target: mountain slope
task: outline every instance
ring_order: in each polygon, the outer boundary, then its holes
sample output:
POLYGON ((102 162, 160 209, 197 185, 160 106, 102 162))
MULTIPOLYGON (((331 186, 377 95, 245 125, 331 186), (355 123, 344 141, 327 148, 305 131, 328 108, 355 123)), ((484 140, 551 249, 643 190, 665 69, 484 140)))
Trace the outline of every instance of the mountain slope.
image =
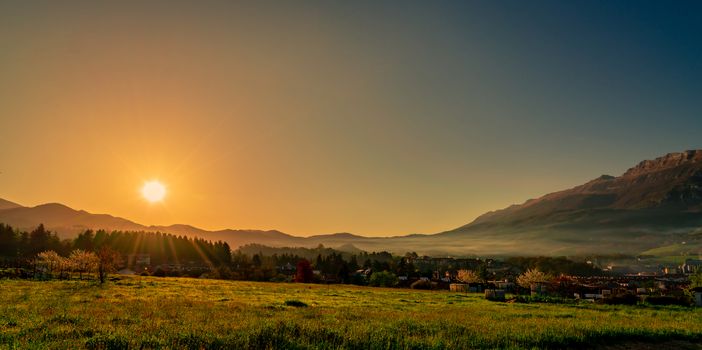
POLYGON ((7 200, 1 199, 0 200, 0 210, 16 208, 18 208, 22 207, 22 206, 16 203, 7 200))
POLYGON ((105 214, 92 214, 85 211, 78 211, 61 204, 55 203, 50 203, 31 207, 16 207, 8 209, 0 210, 0 222, 6 223, 23 230, 30 230, 42 223, 49 229, 58 233, 63 237, 68 237, 90 228, 108 228, 112 230, 143 230, 145 226, 124 219, 105 214))
MULTIPOLYGON (((535 222, 549 217, 548 223, 552 224, 563 219, 572 220, 572 216, 564 216, 563 213, 572 213, 576 216, 585 216, 604 212, 614 216, 636 216, 638 220, 643 220, 647 217, 657 220, 661 219, 658 214, 665 216, 672 215, 677 219, 690 215, 693 219, 697 220, 702 209, 702 150, 672 153, 654 160, 647 160, 628 170, 621 177, 616 177, 604 175, 585 184, 571 189, 548 194, 540 198, 501 210, 485 214, 463 228, 484 224, 506 224, 527 221, 535 222)), ((611 219, 606 221, 611 224, 616 221, 611 219)))
POLYGON ((618 177, 604 175, 577 187, 554 193, 497 211, 486 213, 467 225, 439 235, 456 238, 481 236, 499 239, 522 239, 539 242, 542 247, 550 247, 556 251, 573 252, 597 251, 602 252, 634 252, 641 249, 675 241, 680 236, 702 226, 702 149, 671 154, 652 160, 645 160, 618 177))

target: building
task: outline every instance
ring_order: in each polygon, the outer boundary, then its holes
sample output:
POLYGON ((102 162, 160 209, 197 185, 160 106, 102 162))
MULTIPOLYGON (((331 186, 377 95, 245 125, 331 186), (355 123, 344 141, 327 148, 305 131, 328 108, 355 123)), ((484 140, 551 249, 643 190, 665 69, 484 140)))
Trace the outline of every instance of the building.
POLYGON ((702 266, 702 259, 686 259, 684 263, 681 267, 682 273, 686 273, 687 274, 692 273, 696 273, 702 266))

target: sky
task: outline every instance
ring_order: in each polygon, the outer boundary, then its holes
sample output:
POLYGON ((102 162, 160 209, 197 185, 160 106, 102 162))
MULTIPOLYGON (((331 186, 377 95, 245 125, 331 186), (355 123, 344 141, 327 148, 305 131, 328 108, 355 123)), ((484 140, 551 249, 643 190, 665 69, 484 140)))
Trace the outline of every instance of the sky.
POLYGON ((145 224, 185 223, 207 229, 275 229, 299 236, 338 232, 377 236, 440 232, 467 224, 480 214, 583 183, 602 174, 619 175, 639 161, 678 151, 702 148, 702 3, 693 1, 240 1, 0 1, 0 198, 31 206, 54 201, 95 213, 107 213, 145 224), (138 191, 149 180, 160 180, 168 191, 162 203, 148 203, 138 191))

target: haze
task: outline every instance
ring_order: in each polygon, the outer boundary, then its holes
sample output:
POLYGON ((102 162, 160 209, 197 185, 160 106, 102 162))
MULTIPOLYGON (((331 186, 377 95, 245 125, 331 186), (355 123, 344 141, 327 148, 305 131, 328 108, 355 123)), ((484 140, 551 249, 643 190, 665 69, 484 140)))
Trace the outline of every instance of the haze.
POLYGON ((327 2, 227 2, 125 1, 106 3, 67 1, 0 1, 0 197, 29 206, 54 201, 92 212, 113 214, 146 224, 186 223, 208 229, 235 228, 276 229, 302 236, 343 231, 372 236, 438 232, 461 226, 480 214, 549 192, 576 185, 605 173, 620 175, 627 165, 671 151, 700 148, 702 92, 702 10, 700 2, 530 2, 327 2), (163 202, 147 203, 139 193, 145 181, 160 180, 169 190, 163 202))

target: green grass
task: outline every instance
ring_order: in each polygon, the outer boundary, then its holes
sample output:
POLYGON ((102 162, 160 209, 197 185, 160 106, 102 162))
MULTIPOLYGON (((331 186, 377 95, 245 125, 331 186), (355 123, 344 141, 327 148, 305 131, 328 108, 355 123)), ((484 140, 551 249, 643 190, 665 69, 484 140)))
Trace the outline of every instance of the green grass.
POLYGON ((587 347, 633 341, 657 342, 675 340, 691 346, 702 340, 702 309, 675 307, 527 304, 490 302, 475 294, 327 285, 239 282, 191 279, 132 277, 101 286, 88 281, 42 281, 0 280, 0 348, 23 349, 68 348, 112 349, 205 348, 288 349, 343 348, 354 349, 537 348, 587 347))

